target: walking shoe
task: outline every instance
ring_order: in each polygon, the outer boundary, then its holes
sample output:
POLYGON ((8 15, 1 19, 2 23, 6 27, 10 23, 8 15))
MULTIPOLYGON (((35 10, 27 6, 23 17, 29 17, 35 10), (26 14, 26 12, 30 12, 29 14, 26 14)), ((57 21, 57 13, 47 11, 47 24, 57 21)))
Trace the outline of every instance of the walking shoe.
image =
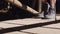
POLYGON ((56 13, 56 12, 55 8, 52 9, 51 7, 47 15, 45 15, 46 18, 55 19, 56 13))
POLYGON ((47 15, 50 7, 49 3, 45 2, 47 3, 45 3, 42 5, 42 9, 41 13, 39 13, 37 17, 44 18, 45 18, 45 15, 47 15))
POLYGON ((44 17, 44 12, 43 10, 40 14, 39 13, 37 17, 45 18, 44 17))

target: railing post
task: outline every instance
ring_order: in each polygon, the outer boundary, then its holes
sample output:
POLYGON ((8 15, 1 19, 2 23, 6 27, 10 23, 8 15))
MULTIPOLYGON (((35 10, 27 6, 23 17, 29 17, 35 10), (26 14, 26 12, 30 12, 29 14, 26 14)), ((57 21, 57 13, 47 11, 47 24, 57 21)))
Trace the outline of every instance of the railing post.
POLYGON ((42 4, 41 0, 38 0, 38 12, 41 13, 42 8, 42 4))

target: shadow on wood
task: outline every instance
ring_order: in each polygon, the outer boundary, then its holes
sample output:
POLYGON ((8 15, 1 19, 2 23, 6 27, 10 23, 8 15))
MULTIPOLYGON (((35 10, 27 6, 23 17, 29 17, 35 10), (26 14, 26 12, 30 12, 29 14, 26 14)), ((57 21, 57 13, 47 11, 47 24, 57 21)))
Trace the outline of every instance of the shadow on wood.
MULTIPOLYGON (((2 29, 0 30, 0 34, 7 33, 11 32, 24 30, 33 28, 40 27, 48 25, 60 23, 60 20, 58 20, 54 21, 46 22, 42 23, 38 23, 34 24, 26 25, 15 27, 2 29)), ((54 29, 55 29, 55 28, 54 27, 54 29)), ((59 30, 60 30, 60 29, 59 28, 59 30)))

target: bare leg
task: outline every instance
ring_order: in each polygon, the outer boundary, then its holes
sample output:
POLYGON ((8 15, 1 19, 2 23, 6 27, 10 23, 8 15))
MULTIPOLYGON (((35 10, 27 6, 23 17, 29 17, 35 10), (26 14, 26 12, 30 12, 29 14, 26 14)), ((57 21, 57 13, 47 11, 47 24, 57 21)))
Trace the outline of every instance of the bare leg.
POLYGON ((52 8, 56 8, 55 7, 56 0, 50 0, 50 4, 52 8))
POLYGON ((50 0, 50 8, 48 14, 45 16, 48 18, 55 18, 56 14, 56 10, 55 6, 56 0, 50 0))

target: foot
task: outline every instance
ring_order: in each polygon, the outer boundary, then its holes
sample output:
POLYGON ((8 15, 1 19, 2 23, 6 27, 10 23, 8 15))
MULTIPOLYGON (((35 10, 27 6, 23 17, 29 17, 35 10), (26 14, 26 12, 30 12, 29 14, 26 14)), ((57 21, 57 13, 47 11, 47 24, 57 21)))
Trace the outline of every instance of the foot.
POLYGON ((39 14, 38 13, 38 17, 44 18, 44 11, 39 14))
POLYGON ((33 17, 36 18, 44 18, 44 11, 40 13, 33 17))
POLYGON ((55 9, 50 8, 50 12, 45 16, 46 18, 55 19, 56 15, 56 13, 55 9))

